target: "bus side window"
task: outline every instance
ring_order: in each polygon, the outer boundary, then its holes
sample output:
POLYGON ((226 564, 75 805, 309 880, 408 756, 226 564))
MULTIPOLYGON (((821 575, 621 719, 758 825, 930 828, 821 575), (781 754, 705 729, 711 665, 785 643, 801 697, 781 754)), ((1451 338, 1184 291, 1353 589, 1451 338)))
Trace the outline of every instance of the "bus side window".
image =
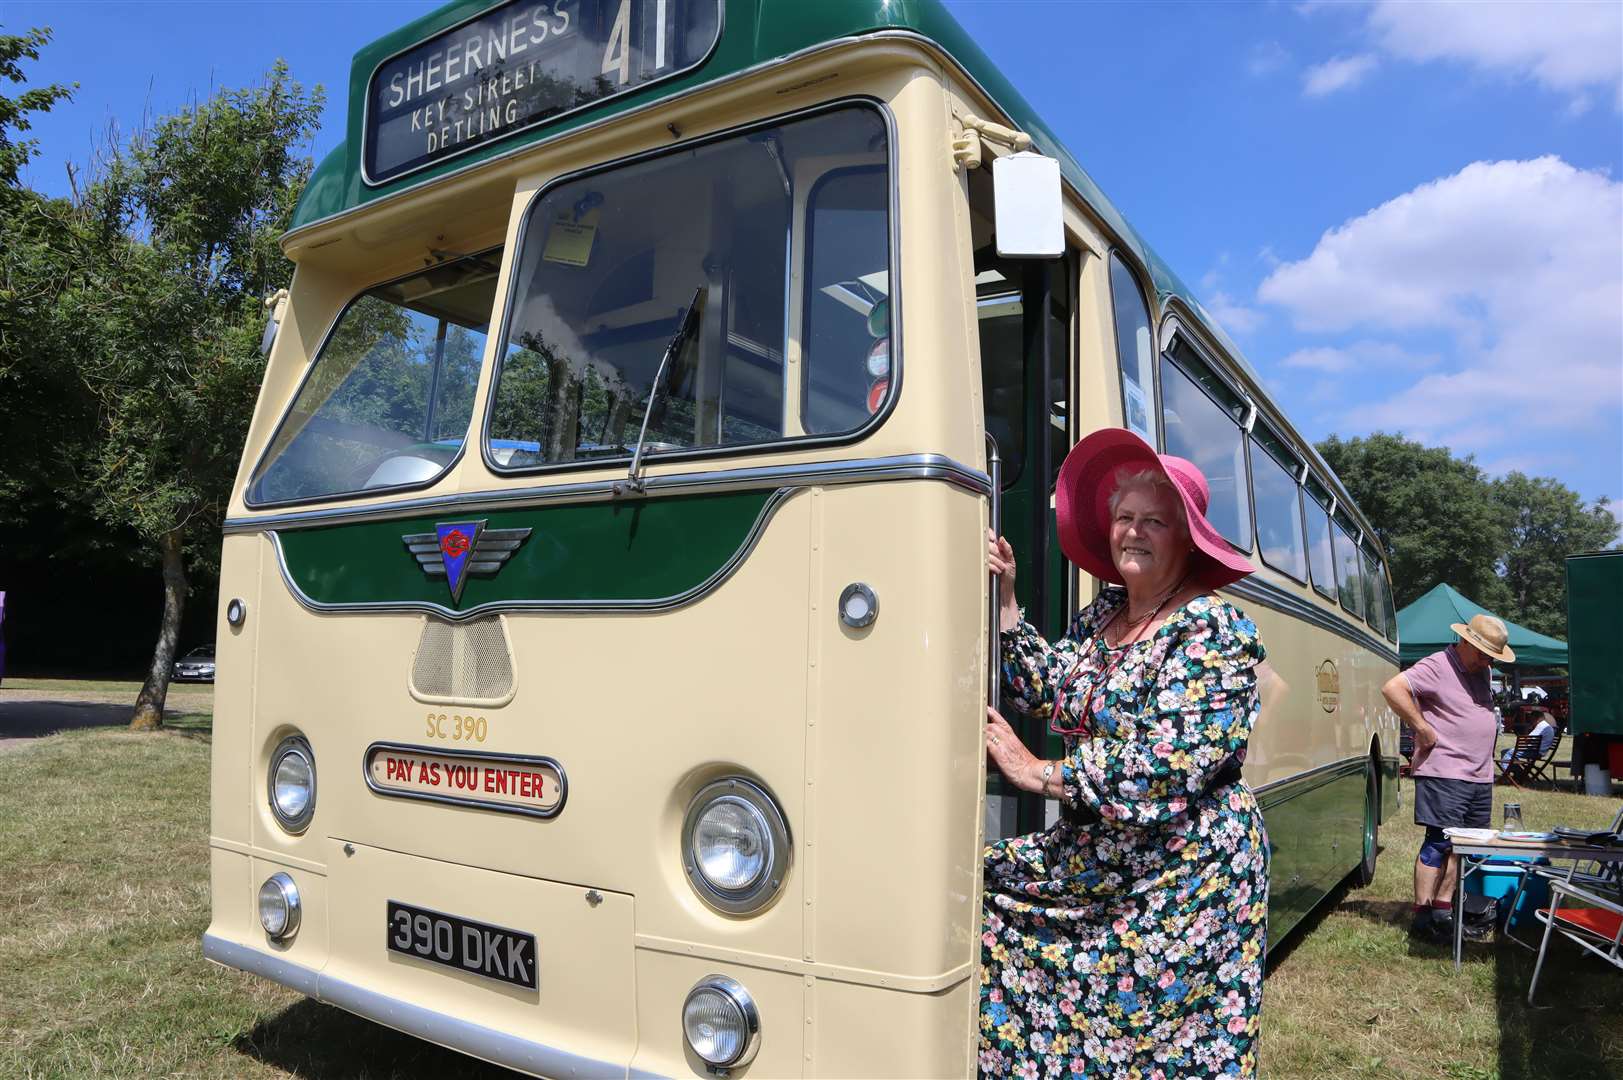
POLYGON ((1208 519, 1229 542, 1242 551, 1251 551, 1252 535, 1244 435, 1239 424, 1245 412, 1244 404, 1188 345, 1179 339, 1174 342, 1175 355, 1162 356, 1163 419, 1166 435, 1166 452, 1193 461, 1205 475, 1211 492, 1208 519))
POLYGON ((1371 627, 1384 635, 1386 631, 1385 618, 1385 606, 1380 596, 1380 586, 1384 581, 1379 560, 1367 546, 1363 549, 1364 591, 1366 617, 1371 627))
POLYGON ((1303 497, 1308 535, 1308 553, 1313 588, 1326 598, 1333 600, 1337 597, 1337 587, 1330 521, 1326 506, 1330 496, 1316 479, 1309 475, 1303 497))
POLYGON ((1258 423, 1252 437, 1252 478, 1259 551, 1265 563, 1297 580, 1305 582, 1307 578, 1307 553, 1304 549, 1302 511, 1295 476, 1300 467, 1282 440, 1264 424, 1258 423))
POLYGON ((1140 435, 1153 446, 1158 444, 1155 419, 1155 396, 1153 382, 1154 347, 1149 312, 1141 289, 1131 271, 1116 253, 1110 255, 1110 280, 1123 404, 1124 426, 1140 435))
POLYGON ((1338 509, 1333 525, 1335 553, 1338 567, 1339 589, 1341 604, 1346 611, 1358 618, 1363 617, 1363 593, 1362 570, 1359 549, 1353 540, 1348 527, 1351 522, 1344 522, 1338 509))

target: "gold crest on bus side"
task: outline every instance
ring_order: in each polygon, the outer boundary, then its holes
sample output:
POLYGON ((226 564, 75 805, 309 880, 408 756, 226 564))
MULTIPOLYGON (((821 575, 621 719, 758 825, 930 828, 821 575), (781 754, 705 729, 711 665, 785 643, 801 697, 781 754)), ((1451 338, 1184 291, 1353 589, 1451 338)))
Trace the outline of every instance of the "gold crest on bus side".
POLYGON ((1318 667, 1316 677, 1318 702, 1325 713, 1334 713, 1339 709, 1340 697, 1339 671, 1333 660, 1327 658, 1318 667))

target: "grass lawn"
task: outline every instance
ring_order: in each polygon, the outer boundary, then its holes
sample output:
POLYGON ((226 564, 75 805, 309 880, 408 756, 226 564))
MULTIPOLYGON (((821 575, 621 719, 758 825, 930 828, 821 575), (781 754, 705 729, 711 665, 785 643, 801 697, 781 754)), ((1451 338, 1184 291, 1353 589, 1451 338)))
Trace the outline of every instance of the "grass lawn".
MULTIPOLYGON (((37 678, 7 677, 0 684, 0 694, 11 691, 24 692, 50 692, 127 694, 132 702, 142 686, 141 680, 111 680, 68 678, 37 678)), ((169 688, 169 696, 212 695, 213 683, 185 683, 171 681, 169 688)))
MULTIPOLYGON (((213 967, 200 957, 199 937, 207 924, 208 726, 202 723, 151 735, 96 728, 34 739, 0 753, 0 970, 13 974, 0 1004, 0 1077, 490 1077, 507 1075, 318 1004, 262 980, 213 967)), ((1262 1069, 1265 1078, 1414 1077, 1474 1080, 1623 1076, 1623 974, 1576 957, 1577 948, 1552 946, 1536 1011, 1524 1005, 1534 954, 1510 945, 1467 945, 1466 969, 1457 977, 1443 947, 1412 944, 1406 935, 1412 859, 1420 832, 1402 819, 1382 829, 1386 848, 1375 883, 1366 890, 1344 892, 1276 955, 1264 994, 1262 1069)), ((1528 827, 1608 822, 1617 800, 1526 790, 1520 794, 1528 827)))

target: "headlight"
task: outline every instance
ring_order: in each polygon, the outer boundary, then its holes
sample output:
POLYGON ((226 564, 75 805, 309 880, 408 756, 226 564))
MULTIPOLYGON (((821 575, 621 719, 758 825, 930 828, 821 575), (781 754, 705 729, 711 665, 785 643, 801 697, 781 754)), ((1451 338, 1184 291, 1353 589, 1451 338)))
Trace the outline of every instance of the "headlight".
POLYGON ((746 780, 734 778, 709 784, 698 793, 688 807, 683 828, 683 859, 688 878, 701 897, 715 909, 734 914, 750 914, 765 906, 781 886, 790 862, 789 834, 782 814, 766 791, 746 780))
POLYGON ((288 874, 279 872, 265 881, 259 890, 258 899, 259 915, 263 929, 272 939, 283 940, 293 935, 298 928, 300 920, 300 904, 298 890, 293 880, 288 874))
POLYGON ((694 986, 684 1001, 682 1019, 685 1039, 694 1053, 712 1067, 720 1069, 746 1065, 755 1055, 760 1045, 760 1017, 754 1001, 741 984, 724 976, 711 974, 694 986))
POLYGON ((312 750, 304 736, 291 736, 281 741, 271 758, 268 776, 268 793, 271 809, 279 824, 290 833, 302 833, 314 814, 316 795, 316 772, 312 750))

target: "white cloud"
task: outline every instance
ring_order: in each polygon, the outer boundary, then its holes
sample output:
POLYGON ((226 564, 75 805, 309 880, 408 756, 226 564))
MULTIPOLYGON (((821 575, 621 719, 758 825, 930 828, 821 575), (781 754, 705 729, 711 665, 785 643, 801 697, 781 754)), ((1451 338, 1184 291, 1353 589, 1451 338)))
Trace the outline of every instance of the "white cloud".
POLYGON ((1207 312, 1226 330, 1232 333, 1247 334, 1256 329, 1265 319, 1265 313, 1255 308, 1242 304, 1225 291, 1219 290, 1212 293, 1203 305, 1207 312))
POLYGON ((1343 347, 1322 346, 1299 349, 1283 358, 1279 363, 1286 368, 1311 370, 1329 373, 1340 373, 1355 369, 1364 370, 1377 367, 1419 369, 1433 367, 1440 359, 1434 354, 1417 354, 1390 342, 1362 340, 1343 347))
MULTIPOLYGON (((1258 288, 1258 299, 1286 310, 1299 330, 1329 333, 1356 331, 1390 337, 1441 332, 1453 340, 1456 365, 1431 373, 1386 398, 1349 412, 1343 419, 1356 427, 1394 429, 1468 451, 1502 449, 1508 429, 1546 431, 1551 438, 1604 429, 1603 453, 1611 453, 1623 407, 1623 185, 1599 172, 1580 170, 1553 156, 1527 161, 1480 162, 1400 196, 1324 234, 1307 258, 1279 265, 1258 288)), ((1329 371, 1338 361, 1330 351, 1303 352, 1295 366, 1329 371)))
POLYGON ((1303 74, 1303 93, 1309 97, 1319 97, 1356 86, 1377 66, 1378 60, 1371 54, 1360 54, 1351 56, 1338 57, 1321 64, 1309 67, 1303 74))
POLYGON ((1277 41, 1270 40, 1256 43, 1249 52, 1246 63, 1247 71, 1254 77, 1263 77, 1281 69, 1291 62, 1291 54, 1277 41))
POLYGON ((1528 77, 1553 90, 1572 95, 1572 107, 1582 110, 1588 103, 1587 89, 1609 90, 1619 109, 1623 104, 1623 5, 1611 0, 1596 2, 1557 2, 1553 0, 1503 0, 1496 2, 1381 0, 1369 11, 1369 27, 1385 52, 1412 61, 1451 60, 1469 64, 1485 71, 1528 77))

